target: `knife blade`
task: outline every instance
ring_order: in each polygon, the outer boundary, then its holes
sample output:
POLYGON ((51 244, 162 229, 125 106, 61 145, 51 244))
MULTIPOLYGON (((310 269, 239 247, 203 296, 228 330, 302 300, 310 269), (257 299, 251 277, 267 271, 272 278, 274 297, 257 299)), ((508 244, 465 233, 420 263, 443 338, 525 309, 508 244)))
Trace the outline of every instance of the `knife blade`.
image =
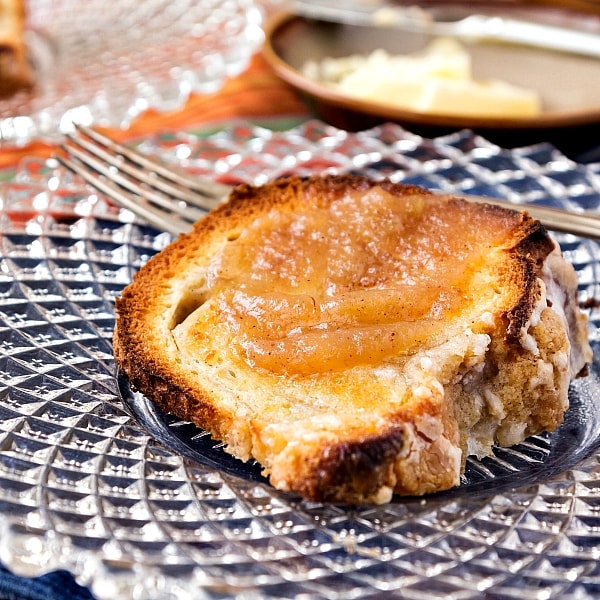
POLYGON ((595 58, 600 58, 600 34, 564 27, 498 15, 472 14, 453 20, 444 18, 442 13, 427 10, 413 6, 399 6, 378 2, 367 2, 346 4, 303 0, 295 0, 292 4, 292 10, 297 14, 311 18, 354 25, 365 25, 397 28, 401 30, 426 33, 435 36, 450 36, 465 40, 505 42, 595 58))

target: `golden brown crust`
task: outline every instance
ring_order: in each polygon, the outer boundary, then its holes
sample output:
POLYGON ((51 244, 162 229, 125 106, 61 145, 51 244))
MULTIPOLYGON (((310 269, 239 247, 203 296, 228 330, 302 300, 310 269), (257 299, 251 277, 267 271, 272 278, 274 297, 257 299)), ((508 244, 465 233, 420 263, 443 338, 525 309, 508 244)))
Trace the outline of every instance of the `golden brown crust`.
POLYGON ((543 262, 553 249, 554 244, 541 223, 532 218, 525 211, 521 215, 521 222, 518 229, 519 233, 514 245, 509 250, 512 254, 511 266, 514 270, 514 287, 521 290, 521 295, 507 312, 507 324, 506 329, 507 341, 513 343, 518 342, 520 332, 530 318, 536 299, 531 292, 539 275, 543 262), (518 268, 513 265, 519 264, 518 268))
POLYGON ((297 493, 315 501, 335 501, 343 497, 348 502, 358 501, 369 496, 389 480, 389 468, 398 455, 403 452, 406 442, 405 425, 398 425, 376 434, 362 435, 359 431, 354 439, 336 442, 321 448, 317 452, 295 466, 295 480, 300 484, 294 486, 297 493))
POLYGON ((24 1, 20 0, 0 0, 0 98, 7 97, 20 90, 32 88, 34 83, 33 73, 28 60, 27 49, 24 38, 26 13, 24 1))
POLYGON ((467 452, 484 450, 493 440, 512 443, 519 437, 556 427, 563 415, 568 381, 560 364, 570 345, 563 321, 545 306, 544 286, 540 281, 544 262, 555 246, 541 225, 528 215, 490 205, 471 205, 455 198, 439 198, 418 187, 348 175, 340 176, 284 179, 259 187, 244 185, 234 189, 228 202, 197 223, 191 233, 181 236, 146 264, 118 299, 114 346, 116 361, 133 385, 163 409, 208 430, 241 459, 257 458, 276 487, 297 492, 308 499, 357 503, 387 501, 392 493, 423 494, 456 486, 467 452), (253 369, 230 350, 230 332, 210 309, 194 315, 197 308, 209 305, 206 289, 207 266, 216 254, 256 219, 274 209, 295 214, 310 206, 329 207, 350 190, 365 192, 378 186, 396 197, 426 197, 465 219, 465 228, 474 219, 494 223, 501 234, 490 249, 489 265, 477 266, 482 288, 498 288, 484 310, 455 325, 450 336, 425 351, 388 364, 383 371, 363 366, 340 373, 286 376, 253 369), (311 395, 328 409, 316 409, 311 404, 311 395), (550 368, 551 384, 543 377, 550 368), (531 389, 532 377, 541 382, 531 389), (530 321, 540 311, 539 323, 530 321))

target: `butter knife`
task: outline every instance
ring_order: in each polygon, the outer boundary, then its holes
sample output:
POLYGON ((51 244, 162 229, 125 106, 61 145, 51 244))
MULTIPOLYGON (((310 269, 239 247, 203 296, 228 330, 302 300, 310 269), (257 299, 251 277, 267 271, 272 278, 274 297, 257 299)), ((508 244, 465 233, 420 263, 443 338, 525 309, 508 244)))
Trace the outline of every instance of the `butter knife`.
POLYGON ((297 14, 311 18, 354 25, 364 25, 392 27, 402 30, 425 33, 435 36, 450 36, 465 40, 506 42, 555 51, 591 57, 600 58, 600 34, 575 29, 497 15, 472 14, 456 19, 446 18, 438 11, 429 11, 415 6, 399 6, 378 2, 349 3, 350 4, 304 0, 295 0, 292 4, 292 10, 297 14))

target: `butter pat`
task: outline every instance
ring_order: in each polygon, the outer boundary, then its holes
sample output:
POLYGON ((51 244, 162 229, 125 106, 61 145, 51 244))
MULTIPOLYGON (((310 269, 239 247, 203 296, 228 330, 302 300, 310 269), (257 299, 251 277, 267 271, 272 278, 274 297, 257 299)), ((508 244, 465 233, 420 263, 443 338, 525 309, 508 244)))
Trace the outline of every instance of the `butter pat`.
POLYGON ((497 80, 481 81, 473 79, 470 55, 459 42, 452 38, 440 38, 433 41, 423 52, 407 55, 393 56, 380 49, 367 56, 357 55, 335 59, 327 58, 319 63, 307 62, 302 70, 306 76, 329 84, 345 94, 360 99, 418 112, 458 116, 497 117, 505 118, 535 116, 541 112, 541 102, 537 92, 497 80))
POLYGON ((501 81, 494 80, 490 81, 454 80, 437 78, 433 78, 423 83, 420 93, 413 106, 414 110, 421 112, 438 113, 461 116, 465 115, 481 117, 497 117, 501 118, 534 116, 540 113, 540 100, 538 94, 531 90, 520 88, 501 81))

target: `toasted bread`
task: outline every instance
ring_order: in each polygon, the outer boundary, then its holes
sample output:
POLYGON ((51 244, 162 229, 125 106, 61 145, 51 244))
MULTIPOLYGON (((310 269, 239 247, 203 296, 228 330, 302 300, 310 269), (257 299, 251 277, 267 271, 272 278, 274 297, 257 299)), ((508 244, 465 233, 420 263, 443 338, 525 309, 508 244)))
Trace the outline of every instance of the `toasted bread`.
POLYGON ((244 185, 234 189, 227 201, 153 258, 136 275, 118 300, 114 348, 117 363, 132 385, 165 410, 206 429, 240 460, 257 459, 275 488, 292 491, 310 500, 357 503, 389 501, 393 494, 420 495, 457 486, 468 454, 488 455, 494 443, 513 445, 529 435, 558 427, 568 406, 567 387, 591 359, 584 317, 577 306, 577 277, 541 224, 526 213, 430 193, 417 187, 347 175, 278 180, 260 187, 244 185))
POLYGON ((24 38, 25 32, 26 12, 24 0, 0 0, 0 98, 8 97, 20 90, 32 88, 34 83, 33 71, 28 61, 27 48, 24 38))

